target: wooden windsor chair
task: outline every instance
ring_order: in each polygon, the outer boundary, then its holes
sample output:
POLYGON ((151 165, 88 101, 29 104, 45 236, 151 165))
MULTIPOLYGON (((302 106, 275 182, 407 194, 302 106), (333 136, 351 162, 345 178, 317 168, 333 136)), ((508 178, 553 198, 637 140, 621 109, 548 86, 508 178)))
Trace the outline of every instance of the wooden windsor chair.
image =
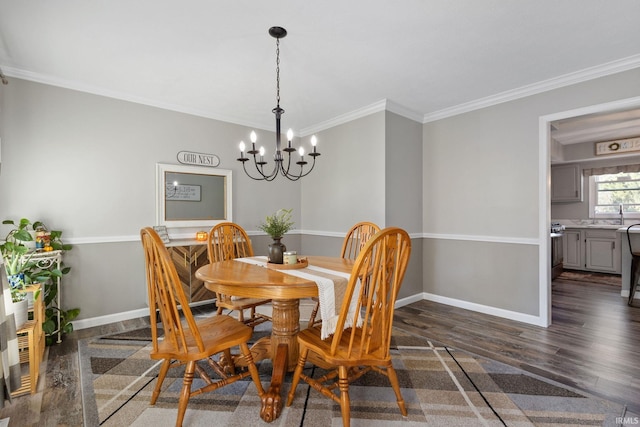
POLYGON ((214 316, 198 321, 194 319, 175 267, 167 250, 157 233, 152 228, 148 227, 141 230, 141 238, 144 251, 152 337, 152 348, 149 358, 163 361, 159 373, 156 385, 152 394, 150 404, 154 406, 161 392, 162 385, 170 368, 186 364, 178 406, 176 426, 181 426, 184 418, 190 397, 231 384, 250 375, 260 396, 264 395, 258 371, 247 343, 253 334, 253 329, 229 316, 214 316), (238 346, 246 361, 248 370, 237 373, 233 367, 228 375, 212 356, 219 354, 231 360, 231 348, 238 346), (204 360, 221 378, 213 379, 197 364, 204 360), (195 372, 205 383, 202 387, 195 390, 191 390, 195 372), (159 339, 158 322, 158 314, 162 325, 163 339, 159 339))
POLYGON ((631 225, 627 227, 626 234, 631 255, 630 287, 629 292, 628 305, 632 306, 634 301, 636 290, 640 277, 640 250, 632 246, 631 234, 631 229, 634 227, 640 227, 640 224, 636 223, 631 225))
MULTIPOLYGON (((369 239, 380 230, 379 226, 371 222, 364 221, 355 224, 347 233, 344 238, 341 250, 340 257, 347 259, 355 260, 369 239)), ((319 308, 319 301, 317 297, 311 298, 315 303, 314 307, 309 318, 308 326, 313 326, 321 323, 321 319, 316 319, 319 308)))
MULTIPOLYGON (((237 224, 230 222, 224 222, 216 225, 209 231, 208 246, 208 254, 209 262, 216 262, 246 257, 252 257, 254 254, 251 242, 245 230, 237 224)), ((232 311, 237 311, 239 320, 244 323, 252 327, 272 319, 268 316, 257 312, 256 307, 270 303, 269 299, 237 297, 216 292, 216 297, 217 313, 222 314, 225 309, 232 311), (244 313, 245 310, 249 310, 249 317, 245 318, 244 313)))
POLYGON ((390 352, 394 306, 404 276, 411 252, 411 242, 407 232, 394 226, 383 230, 374 235, 363 248, 355 262, 338 318, 336 329, 332 337, 322 340, 320 328, 310 327, 300 332, 297 337, 300 348, 300 355, 293 377, 287 400, 288 407, 292 404, 298 383, 302 379, 323 395, 340 404, 343 426, 350 427, 350 407, 349 384, 369 371, 374 370, 388 377, 402 415, 407 416, 406 406, 400 391, 399 381, 393 367, 390 352), (302 373, 307 361, 330 371, 322 377, 315 379, 302 373), (349 326, 349 318, 353 319, 353 313, 359 313, 360 321, 354 321, 355 325, 349 326), (355 298, 355 309, 349 317, 350 299, 355 298), (363 284, 368 281, 368 290, 363 284))

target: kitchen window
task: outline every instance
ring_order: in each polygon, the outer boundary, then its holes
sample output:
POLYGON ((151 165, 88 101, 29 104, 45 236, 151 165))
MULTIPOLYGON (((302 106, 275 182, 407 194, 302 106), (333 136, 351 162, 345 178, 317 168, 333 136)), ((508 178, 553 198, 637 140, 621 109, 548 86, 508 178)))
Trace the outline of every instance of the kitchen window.
MULTIPOLYGON (((624 217, 629 218, 640 218, 640 171, 629 171, 637 168, 619 167, 622 171, 615 173, 605 173, 601 174, 591 173, 589 177, 589 208, 594 218, 620 218, 620 205, 622 205, 624 217)), ((599 170, 591 170, 597 172, 599 170)))

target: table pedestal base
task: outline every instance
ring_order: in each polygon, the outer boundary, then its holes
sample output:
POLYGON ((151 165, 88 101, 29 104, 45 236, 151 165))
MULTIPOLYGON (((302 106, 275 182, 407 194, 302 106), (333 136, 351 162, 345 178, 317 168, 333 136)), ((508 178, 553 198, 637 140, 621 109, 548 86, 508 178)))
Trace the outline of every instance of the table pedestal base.
MULTIPOLYGON (((286 372, 292 372, 297 364, 299 353, 299 348, 296 337, 300 329, 299 324, 299 300, 295 299, 288 300, 272 300, 272 331, 271 336, 262 338, 250 347, 255 362, 268 358, 272 360, 273 368, 270 387, 262 397, 262 404, 260 415, 265 422, 271 422, 279 417, 283 404, 281 387, 286 372)), ((246 367, 246 362, 241 354, 234 357, 233 364, 240 367, 246 367)))
POLYGON ((277 349, 274 361, 272 377, 270 387, 264 394, 261 399, 261 404, 260 417, 266 422, 271 422, 279 417, 283 406, 282 393, 281 386, 284 379, 285 371, 287 364, 288 347, 284 344, 280 344, 277 349))

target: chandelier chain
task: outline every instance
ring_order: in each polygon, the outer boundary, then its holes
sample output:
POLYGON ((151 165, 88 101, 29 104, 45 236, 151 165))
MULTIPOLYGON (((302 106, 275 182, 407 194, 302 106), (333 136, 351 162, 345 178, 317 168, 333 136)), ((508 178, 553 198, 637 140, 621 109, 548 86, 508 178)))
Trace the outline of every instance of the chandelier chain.
POLYGON ((280 56, 279 58, 280 52, 279 46, 280 40, 276 38, 276 72, 277 94, 276 98, 277 102, 277 106, 279 107, 280 99, 280 56))

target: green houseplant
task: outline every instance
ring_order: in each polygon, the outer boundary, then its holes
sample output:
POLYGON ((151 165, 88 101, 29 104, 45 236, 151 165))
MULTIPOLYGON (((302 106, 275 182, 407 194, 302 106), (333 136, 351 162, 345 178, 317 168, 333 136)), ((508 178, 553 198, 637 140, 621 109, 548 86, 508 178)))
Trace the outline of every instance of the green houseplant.
POLYGON ((18 226, 9 232, 4 241, 0 246, 0 252, 3 258, 4 266, 10 284, 13 303, 27 298, 24 292, 24 288, 28 279, 25 274, 31 266, 29 253, 29 247, 23 242, 28 242, 33 240, 31 235, 27 229, 29 221, 23 218, 18 226))
POLYGON ((286 250, 286 246, 280 242, 280 241, 285 234, 293 228, 294 223, 291 218, 292 209, 280 209, 273 214, 266 217, 265 221, 258 225, 258 228, 268 234, 274 241, 269 246, 268 258, 270 263, 279 264, 283 264, 283 254, 286 250))
MULTIPOLYGON (((0 246, 6 265, 20 266, 21 272, 24 276, 23 284, 41 283, 44 291, 45 319, 43 325, 43 329, 46 335, 47 346, 53 343, 53 334, 59 330, 64 334, 72 332, 73 326, 72 322, 80 312, 79 308, 64 310, 55 304, 58 293, 57 280, 72 269, 61 263, 59 267, 54 263, 45 263, 34 261, 33 257, 36 252, 32 250, 24 242, 34 241, 30 231, 37 233, 44 232, 48 237, 48 242, 40 250, 44 252, 61 250, 66 251, 71 250, 72 246, 61 241, 62 232, 58 230, 49 231, 43 223, 39 221, 33 222, 23 217, 17 224, 12 220, 4 220, 2 224, 14 226, 5 239, 4 243, 0 246), (11 259, 10 264, 6 262, 7 258, 11 259), (60 316, 60 322, 58 322, 58 312, 60 316)), ((7 268, 7 275, 11 274, 7 268)))
POLYGON ((28 303, 26 288, 28 277, 25 273, 31 268, 32 263, 30 261, 29 248, 24 242, 32 241, 32 236, 27 230, 28 220, 24 220, 6 236, 4 241, 0 246, 0 251, 10 287, 11 300, 14 305, 13 310, 15 317, 16 327, 19 328, 28 320, 28 303))
POLYGON ((265 221, 260 224, 258 228, 266 233, 274 239, 281 238, 289 231, 293 228, 294 223, 291 218, 292 209, 280 209, 272 215, 266 217, 265 221))

